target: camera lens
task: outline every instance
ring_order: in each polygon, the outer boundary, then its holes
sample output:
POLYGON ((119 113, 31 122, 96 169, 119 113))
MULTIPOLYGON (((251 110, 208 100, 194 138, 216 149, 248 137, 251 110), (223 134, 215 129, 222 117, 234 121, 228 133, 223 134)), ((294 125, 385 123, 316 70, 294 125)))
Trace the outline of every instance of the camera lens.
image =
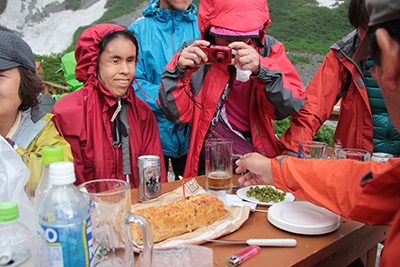
POLYGON ((224 61, 224 60, 227 56, 227 54, 225 52, 221 51, 217 51, 215 54, 216 61, 220 63, 224 61))

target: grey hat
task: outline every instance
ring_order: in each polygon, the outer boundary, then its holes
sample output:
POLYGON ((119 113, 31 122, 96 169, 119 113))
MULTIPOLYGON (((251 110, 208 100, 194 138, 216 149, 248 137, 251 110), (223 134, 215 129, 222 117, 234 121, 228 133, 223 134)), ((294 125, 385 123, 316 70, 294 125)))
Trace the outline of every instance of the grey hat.
POLYGON ((5 70, 21 66, 31 70, 36 73, 36 66, 34 56, 32 51, 29 45, 23 40, 18 36, 12 33, 4 31, 0 31, 0 70, 5 70))
MULTIPOLYGON (((370 27, 373 26, 398 19, 400 19, 400 0, 366 0, 366 7, 370 17, 368 26, 370 27)), ((361 41, 361 42, 353 58, 354 62, 358 62, 367 58, 370 54, 368 41, 366 33, 361 41)))

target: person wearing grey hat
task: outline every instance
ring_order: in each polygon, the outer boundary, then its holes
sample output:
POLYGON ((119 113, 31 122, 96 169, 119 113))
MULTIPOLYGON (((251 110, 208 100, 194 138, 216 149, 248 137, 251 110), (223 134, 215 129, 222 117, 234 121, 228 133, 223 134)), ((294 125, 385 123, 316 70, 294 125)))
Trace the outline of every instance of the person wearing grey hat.
POLYGON ((73 161, 70 145, 60 135, 51 119, 54 115, 49 113, 45 113, 40 110, 38 104, 38 96, 42 90, 43 86, 42 82, 36 72, 34 55, 30 47, 26 42, 16 35, 12 33, 0 30, 0 136, 8 140, 13 147, 21 155, 27 152, 36 152, 41 151, 42 147, 55 145, 63 147, 64 153, 64 159, 68 161, 73 161))
MULTIPOLYGON (((400 243, 400 158, 393 157, 385 163, 377 162, 359 162, 351 160, 321 159, 298 159, 290 157, 282 159, 269 159, 258 154, 252 153, 244 156, 235 163, 240 167, 235 171, 239 173, 245 170, 251 171, 238 179, 246 186, 257 184, 261 182, 268 184, 274 183, 276 188, 292 193, 298 197, 324 207, 344 217, 374 225, 391 225, 390 230, 385 241, 385 245, 380 258, 380 267, 399 266, 400 258, 399 248, 400 243)), ((370 53, 376 65, 372 71, 374 77, 378 83, 386 104, 391 119, 395 127, 400 131, 400 0, 366 0, 366 6, 370 16, 367 33, 368 51, 358 51, 358 54, 363 53, 365 58, 370 53)), ((362 45, 359 49, 366 49, 362 45)))

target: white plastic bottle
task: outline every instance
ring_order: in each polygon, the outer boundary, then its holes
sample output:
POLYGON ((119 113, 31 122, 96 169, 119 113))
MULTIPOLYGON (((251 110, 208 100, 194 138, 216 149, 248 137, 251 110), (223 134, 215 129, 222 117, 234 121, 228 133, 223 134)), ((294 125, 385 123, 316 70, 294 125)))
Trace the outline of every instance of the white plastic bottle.
POLYGON ((42 148, 42 158, 43 168, 40 180, 35 193, 35 200, 34 204, 35 216, 35 227, 37 235, 36 240, 37 244, 36 259, 38 266, 45 267, 49 266, 48 256, 46 243, 44 239, 44 232, 42 228, 39 223, 39 217, 38 215, 40 206, 42 203, 45 196, 48 192, 51 186, 49 182, 49 167, 51 163, 59 162, 63 162, 63 151, 62 147, 56 146, 50 146, 42 148))
POLYGON ((12 201, 8 201, 0 203, 0 256, 2 263, 0 266, 9 266, 5 261, 20 263, 20 264, 12 266, 27 266, 31 267, 35 266, 35 261, 33 256, 35 252, 35 239, 27 227, 18 221, 19 217, 18 204, 12 201))
POLYGON ((69 162, 59 162, 50 164, 50 173, 49 180, 52 185, 39 210, 39 222, 43 229, 48 249, 50 266, 65 267, 91 266, 93 255, 92 237, 89 205, 82 194, 73 184, 76 180, 75 176, 73 163, 69 162))

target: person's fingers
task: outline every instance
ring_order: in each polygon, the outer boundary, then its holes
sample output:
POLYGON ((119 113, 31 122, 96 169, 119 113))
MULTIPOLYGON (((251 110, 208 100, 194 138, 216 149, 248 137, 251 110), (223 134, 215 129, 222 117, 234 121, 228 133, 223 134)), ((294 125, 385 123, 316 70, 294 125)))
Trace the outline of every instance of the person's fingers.
POLYGON ((209 46, 210 44, 211 43, 205 40, 197 40, 195 41, 190 45, 187 47, 194 47, 205 46, 209 46))
POLYGON ((245 186, 250 186, 259 184, 258 183, 258 182, 256 178, 252 178, 254 179, 248 180, 245 182, 244 183, 245 186))
POLYGON ((233 42, 228 45, 231 48, 237 50, 249 48, 250 46, 243 42, 235 41, 237 42, 233 42))
POLYGON ((236 174, 240 174, 241 173, 243 168, 241 167, 237 167, 235 170, 236 174))

